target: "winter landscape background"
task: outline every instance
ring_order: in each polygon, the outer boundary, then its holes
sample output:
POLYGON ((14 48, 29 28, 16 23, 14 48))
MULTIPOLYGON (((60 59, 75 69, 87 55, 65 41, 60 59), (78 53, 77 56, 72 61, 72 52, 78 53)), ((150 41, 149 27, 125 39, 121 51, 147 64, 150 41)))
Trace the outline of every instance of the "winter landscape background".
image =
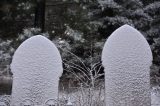
POLYGON ((96 103, 100 106, 103 106, 104 100, 104 76, 103 67, 101 63, 101 55, 102 49, 106 40, 110 34, 122 25, 127 24, 132 26, 140 31, 144 36, 147 40, 152 50, 153 58, 153 63, 151 67, 150 76, 152 96, 152 104, 155 104, 155 106, 159 106, 160 100, 160 31, 160 1, 158 0, 89 0, 11 0, 1 0, 0 3, 0 95, 10 95, 12 86, 12 73, 10 69, 10 64, 14 53, 18 46, 25 40, 35 35, 40 34, 45 36, 51 40, 56 45, 60 52, 62 57, 63 62, 64 72, 60 80, 60 85, 59 89, 62 102, 66 102, 68 100, 74 101, 75 97, 77 102, 82 104, 87 102, 88 105, 93 103, 97 106, 96 103))

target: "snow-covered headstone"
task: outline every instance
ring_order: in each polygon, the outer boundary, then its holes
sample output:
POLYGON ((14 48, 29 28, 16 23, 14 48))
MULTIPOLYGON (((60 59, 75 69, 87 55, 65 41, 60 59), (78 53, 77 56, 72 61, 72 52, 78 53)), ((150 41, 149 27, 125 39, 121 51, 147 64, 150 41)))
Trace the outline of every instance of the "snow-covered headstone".
POLYGON ((114 32, 111 35, 106 42, 102 53, 102 63, 105 69, 105 98, 106 106, 151 106, 150 87, 150 67, 152 63, 152 55, 150 47, 146 40, 141 33, 132 27, 128 25, 123 25, 123 26, 119 28, 114 32))
POLYGON ((52 99, 56 100, 58 95, 58 90, 59 78, 62 74, 63 70, 61 57, 59 52, 55 45, 49 40, 41 35, 37 35, 37 36, 32 37, 25 41, 19 46, 14 55, 13 58, 11 65, 11 70, 13 73, 13 80, 12 95, 11 106, 20 106, 20 104, 32 104, 33 101, 34 106, 39 105, 44 105, 46 101, 52 99), (26 101, 26 100, 30 100, 31 101, 26 101), (24 102, 26 103, 21 103, 24 102))

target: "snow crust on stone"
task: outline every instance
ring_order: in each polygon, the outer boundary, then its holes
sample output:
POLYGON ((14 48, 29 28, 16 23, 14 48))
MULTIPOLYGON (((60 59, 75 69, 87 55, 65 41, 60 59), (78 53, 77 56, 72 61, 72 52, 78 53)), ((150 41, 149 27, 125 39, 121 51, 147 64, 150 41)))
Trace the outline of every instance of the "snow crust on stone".
POLYGON ((59 52, 55 45, 49 40, 41 35, 37 35, 28 39, 21 44, 16 51, 13 57, 13 59, 11 65, 11 70, 13 73, 13 80, 12 95, 11 106, 15 105, 16 106, 20 106, 20 103, 28 99, 33 101, 35 105, 40 105, 44 104, 46 100, 52 99, 56 99, 58 95, 58 90, 59 78, 62 74, 63 70, 62 65, 62 60, 59 52))
POLYGON ((119 28, 111 34, 111 35, 106 42, 102 53, 102 63, 105 69, 105 98, 106 106, 151 106, 150 87, 150 67, 152 63, 152 54, 149 45, 146 40, 141 33, 132 27, 128 25, 123 25, 123 26, 119 28))

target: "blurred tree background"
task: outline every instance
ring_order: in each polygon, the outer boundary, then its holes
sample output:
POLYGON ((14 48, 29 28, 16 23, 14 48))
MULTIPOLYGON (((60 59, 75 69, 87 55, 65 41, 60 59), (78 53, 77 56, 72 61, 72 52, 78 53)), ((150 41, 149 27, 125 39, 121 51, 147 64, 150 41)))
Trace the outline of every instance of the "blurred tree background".
MULTIPOLYGON (((147 40, 151 47, 154 59, 153 60, 153 64, 151 68, 151 85, 160 85, 160 1, 158 0, 98 0, 1 0, 0 3, 0 94, 11 94, 12 77, 12 73, 10 69, 10 64, 14 53, 18 46, 25 40, 30 37, 38 34, 42 34, 47 37, 56 44, 60 51, 62 56, 63 61, 69 63, 73 63, 83 67, 81 63, 75 58, 74 54, 79 57, 86 67, 91 68, 93 64, 101 63, 101 53, 104 43, 110 34, 118 28, 124 24, 128 24, 134 27, 140 31, 144 36, 147 40)), ((65 74, 69 74, 65 71, 64 76, 65 80, 65 74)), ((74 69, 75 70, 78 74, 78 69, 74 69)), ((103 67, 100 72, 103 73, 103 67)), ((65 64, 64 67, 68 67, 65 64)))

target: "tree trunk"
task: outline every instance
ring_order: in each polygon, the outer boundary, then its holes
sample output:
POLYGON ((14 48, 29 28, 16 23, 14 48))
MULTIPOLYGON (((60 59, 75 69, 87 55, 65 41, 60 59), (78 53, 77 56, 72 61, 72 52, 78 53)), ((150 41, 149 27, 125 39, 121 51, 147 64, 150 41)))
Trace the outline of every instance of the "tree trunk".
POLYGON ((44 32, 45 29, 44 25, 45 27, 45 0, 36 0, 36 4, 35 15, 35 21, 34 26, 37 28, 41 28, 41 32, 44 32))
POLYGON ((0 95, 9 94, 10 95, 11 94, 12 84, 12 77, 10 76, 0 76, 0 95))

